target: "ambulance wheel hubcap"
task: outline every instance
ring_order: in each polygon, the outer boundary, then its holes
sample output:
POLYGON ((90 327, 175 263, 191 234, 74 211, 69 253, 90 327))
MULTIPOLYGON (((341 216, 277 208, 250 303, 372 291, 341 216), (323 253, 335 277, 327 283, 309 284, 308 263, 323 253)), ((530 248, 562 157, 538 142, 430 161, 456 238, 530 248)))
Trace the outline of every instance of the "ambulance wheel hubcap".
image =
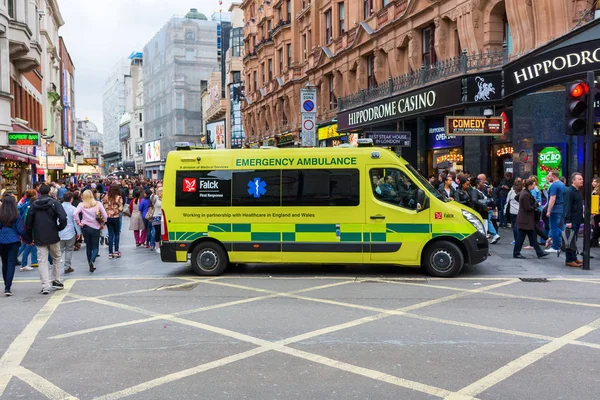
POLYGON ((431 257, 431 261, 433 266, 436 270, 441 272, 450 270, 454 264, 454 260, 451 254, 444 250, 440 250, 433 253, 431 257))
POLYGON ((199 261, 198 263, 202 269, 206 271, 215 269, 219 262, 219 258, 215 251, 210 250, 206 250, 201 252, 198 257, 199 261))

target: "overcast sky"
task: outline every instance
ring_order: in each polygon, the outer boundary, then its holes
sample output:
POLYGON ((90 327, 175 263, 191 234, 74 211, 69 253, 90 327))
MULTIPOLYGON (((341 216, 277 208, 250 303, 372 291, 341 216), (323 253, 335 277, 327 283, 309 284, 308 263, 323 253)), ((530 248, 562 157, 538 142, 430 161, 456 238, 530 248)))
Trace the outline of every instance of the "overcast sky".
MULTIPOLYGON (((144 46, 173 15, 184 15, 192 8, 196 8, 210 19, 212 13, 219 10, 219 0, 101 0, 102 5, 92 0, 58 0, 59 6, 66 24, 58 30, 64 40, 75 66, 75 84, 76 118, 87 117, 102 130, 102 99, 104 82, 111 70, 122 57, 127 57, 134 51, 143 51, 144 46)), ((223 0, 223 12, 227 11, 231 2, 230 0, 223 0)))

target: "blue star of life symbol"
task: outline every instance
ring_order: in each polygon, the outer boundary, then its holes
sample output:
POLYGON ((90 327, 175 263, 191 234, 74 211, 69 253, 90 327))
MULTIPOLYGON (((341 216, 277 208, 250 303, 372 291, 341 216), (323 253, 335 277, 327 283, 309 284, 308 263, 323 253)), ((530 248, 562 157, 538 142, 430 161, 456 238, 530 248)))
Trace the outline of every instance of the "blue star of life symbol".
POLYGON ((248 194, 253 196, 255 198, 260 198, 261 196, 266 194, 266 188, 267 184, 260 178, 255 178, 249 182, 248 183, 248 194))

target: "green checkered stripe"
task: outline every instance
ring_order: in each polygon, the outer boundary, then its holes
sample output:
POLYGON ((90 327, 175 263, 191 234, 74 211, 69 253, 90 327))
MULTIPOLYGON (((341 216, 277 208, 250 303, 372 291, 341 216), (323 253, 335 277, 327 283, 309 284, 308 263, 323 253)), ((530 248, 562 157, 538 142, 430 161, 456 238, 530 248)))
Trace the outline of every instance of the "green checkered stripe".
POLYGON ((396 242, 415 235, 431 235, 431 224, 375 224, 368 226, 371 232, 362 231, 368 225, 358 224, 237 224, 218 223, 216 224, 198 224, 198 232, 169 232, 169 240, 179 242, 191 242, 203 237, 213 237, 219 240, 229 242, 346 242, 396 242), (273 232, 274 228, 280 232, 273 232))

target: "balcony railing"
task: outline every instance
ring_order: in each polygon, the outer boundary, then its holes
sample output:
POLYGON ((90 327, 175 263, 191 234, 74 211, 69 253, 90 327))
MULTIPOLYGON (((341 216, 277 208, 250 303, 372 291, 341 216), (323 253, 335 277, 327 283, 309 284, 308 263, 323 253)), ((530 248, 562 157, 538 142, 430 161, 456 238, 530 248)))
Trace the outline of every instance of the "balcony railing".
POLYGON ((289 20, 280 20, 269 32, 269 36, 273 37, 285 28, 291 26, 291 21, 289 20))
POLYGON ((257 57, 257 55, 256 51, 252 52, 249 52, 245 57, 244 55, 243 61, 244 63, 249 60, 257 57))
POLYGON ((255 52, 259 52, 262 48, 264 45, 273 43, 273 39, 270 37, 266 37, 268 38, 263 38, 260 42, 256 44, 255 51, 255 52))
POLYGON ((420 69, 397 77, 391 78, 386 81, 368 89, 359 91, 339 99, 338 104, 338 112, 363 105, 419 87, 432 82, 459 75, 466 74, 471 71, 496 68, 508 62, 508 53, 506 43, 500 51, 490 51, 469 55, 465 51, 460 55, 444 61, 438 62, 430 66, 423 65, 420 69))

